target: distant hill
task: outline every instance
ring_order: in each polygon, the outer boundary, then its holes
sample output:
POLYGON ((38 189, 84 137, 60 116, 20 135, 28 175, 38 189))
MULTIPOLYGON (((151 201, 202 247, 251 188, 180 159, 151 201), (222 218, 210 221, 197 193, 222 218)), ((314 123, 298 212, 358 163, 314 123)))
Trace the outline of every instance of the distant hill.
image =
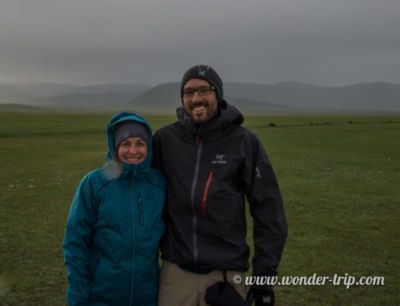
POLYGON ((257 114, 261 112, 276 113, 310 113, 314 109, 298 106, 293 106, 274 103, 257 101, 245 98, 231 97, 226 97, 226 100, 231 104, 235 106, 240 110, 244 112, 253 114, 257 114))
POLYGON ((33 105, 39 105, 59 107, 92 107, 98 103, 101 105, 108 103, 127 103, 133 98, 141 94, 151 87, 144 84, 124 84, 120 83, 112 84, 96 85, 84 86, 67 84, 45 83, 9 84, 3 84, 0 84, 0 103, 21 103, 33 105))
POLYGON ((0 84, 0 102, 5 103, 11 103, 28 101, 32 97, 20 90, 17 86, 9 84, 0 84))
POLYGON ((337 87, 324 87, 307 84, 290 82, 284 82, 271 85, 238 83, 227 83, 224 90, 232 96, 239 98, 250 98, 257 101, 267 100, 273 103, 291 106, 299 106, 318 110, 329 111, 342 110, 381 111, 400 111, 400 85, 381 82, 360 84, 337 87))
POLYGON ((67 84, 45 83, 30 83, 12 84, 0 83, 0 103, 24 103, 28 102, 37 99, 41 98, 61 95, 70 93, 79 90, 82 86, 67 84))
MULTIPOLYGON (((175 109, 181 105, 181 101, 179 89, 179 83, 175 82, 176 83, 165 83, 154 87, 131 101, 132 109, 143 110, 147 110, 151 109, 160 112, 175 113, 175 109)), ((297 107, 282 105, 263 101, 252 100, 248 98, 226 97, 226 99, 230 104, 234 105, 240 109, 251 113, 258 112, 261 110, 266 110, 274 112, 285 111, 302 110, 302 107, 297 107)))
MULTIPOLYGON (((253 83, 227 82, 224 86, 225 97, 228 102, 235 105, 243 112, 258 113, 272 113, 337 112, 381 113, 400 112, 400 85, 382 82, 366 83, 344 86, 328 87, 292 82, 283 82, 269 85, 253 83)), ((179 89, 180 82, 169 82, 152 87, 142 84, 109 84, 85 86, 66 84, 36 83, 15 85, 11 84, 0 84, 0 103, 14 103, 42 106, 53 108, 98 110, 106 108, 113 109, 126 109, 164 113, 174 113, 176 108, 181 105, 179 89)))
POLYGON ((141 95, 130 101, 130 103, 135 109, 142 110, 154 109, 160 112, 169 112, 174 113, 176 108, 180 105, 180 101, 179 82, 171 82, 169 83, 164 83, 153 87, 141 95))
POLYGON ((29 105, 17 104, 0 104, 0 112, 35 112, 42 111, 42 109, 41 108, 29 105))
MULTIPOLYGON (((355 112, 389 112, 393 111, 400 112, 400 85, 379 82, 353 85, 340 87, 324 87, 300 83, 284 82, 271 85, 248 83, 229 82, 224 85, 224 89, 226 100, 245 112, 344 112, 348 111, 355 112)), ((167 109, 174 109, 180 105, 179 82, 173 83, 165 83, 154 87, 131 101, 132 105, 138 108, 167 109)))
POLYGON ((89 109, 96 109, 96 107, 110 107, 110 108, 119 106, 126 105, 128 101, 127 97, 121 94, 113 92, 97 94, 74 94, 38 99, 31 101, 33 105, 38 105, 53 108, 69 108, 76 109, 80 108, 89 109))
MULTIPOLYGON (((158 112, 175 113, 175 109, 181 105, 180 90, 180 83, 175 82, 161 84, 150 89, 143 94, 137 97, 131 101, 131 104, 134 109, 141 110, 147 110, 152 109, 158 112)), ((309 109, 301 106, 286 105, 267 101, 260 95, 258 96, 253 94, 251 88, 253 84, 249 84, 250 90, 246 88, 243 90, 246 94, 235 96, 235 85, 231 88, 225 89, 225 98, 230 104, 234 105, 244 112, 250 113, 269 112, 287 112, 291 113, 296 112, 305 112, 310 111, 309 109)), ((248 84, 243 84, 245 88, 248 84)))

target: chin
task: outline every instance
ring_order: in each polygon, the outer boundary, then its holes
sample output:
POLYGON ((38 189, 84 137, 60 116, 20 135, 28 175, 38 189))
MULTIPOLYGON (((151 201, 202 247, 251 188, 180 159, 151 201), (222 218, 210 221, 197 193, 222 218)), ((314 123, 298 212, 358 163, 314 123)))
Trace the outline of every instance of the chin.
POLYGON ((193 119, 193 122, 197 124, 203 123, 207 121, 207 119, 193 119))
POLYGON ((208 116, 209 115, 205 114, 201 116, 192 116, 192 120, 196 123, 200 123, 204 122, 208 120, 208 116))
POLYGON ((143 158, 143 160, 135 161, 135 162, 127 160, 122 161, 127 164, 133 164, 134 165, 142 163, 144 160, 143 158))

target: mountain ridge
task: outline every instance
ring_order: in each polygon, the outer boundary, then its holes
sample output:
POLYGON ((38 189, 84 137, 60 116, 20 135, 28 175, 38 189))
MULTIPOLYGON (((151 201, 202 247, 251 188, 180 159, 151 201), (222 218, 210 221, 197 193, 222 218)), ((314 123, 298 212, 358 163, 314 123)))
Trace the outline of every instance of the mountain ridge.
MULTIPOLYGON (((286 112, 320 111, 325 112, 350 111, 373 112, 377 111, 388 112, 400 112, 400 85, 386 82, 377 81, 368 83, 359 83, 341 86, 323 86, 297 82, 280 82, 271 84, 236 82, 225 82, 224 87, 224 95, 227 101, 235 105, 244 112, 277 112, 281 111, 286 112)), ((118 109, 122 107, 128 108, 170 112, 181 105, 179 82, 167 82, 153 86, 144 84, 124 83, 89 85, 84 86, 80 85, 56 83, 44 83, 16 84, 0 83, 0 103, 15 103, 38 106, 72 108, 92 108, 96 106, 107 107, 118 109)))

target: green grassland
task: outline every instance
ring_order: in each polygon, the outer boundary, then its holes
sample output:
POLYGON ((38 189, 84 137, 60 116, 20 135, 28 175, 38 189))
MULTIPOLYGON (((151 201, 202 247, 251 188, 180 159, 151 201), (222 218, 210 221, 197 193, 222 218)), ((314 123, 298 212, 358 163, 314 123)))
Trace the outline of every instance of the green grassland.
MULTIPOLYGON (((344 286, 280 286, 276 287, 277 305, 400 305, 398 290, 400 282, 399 246, 400 224, 400 117, 326 116, 299 117, 294 116, 276 117, 247 117, 245 125, 254 131, 265 145, 281 185, 289 227, 289 235, 280 268, 280 275, 326 275, 385 276, 384 286, 353 286, 348 289, 344 286)), ((87 171, 102 165, 106 150, 105 127, 111 115, 105 114, 92 114, 0 113, 0 305, 65 305, 66 278, 62 255, 63 233, 71 199, 79 180, 87 171)), ((174 119, 174 117, 146 116, 155 130, 174 119)), ((249 242, 253 237, 249 231, 249 242)))

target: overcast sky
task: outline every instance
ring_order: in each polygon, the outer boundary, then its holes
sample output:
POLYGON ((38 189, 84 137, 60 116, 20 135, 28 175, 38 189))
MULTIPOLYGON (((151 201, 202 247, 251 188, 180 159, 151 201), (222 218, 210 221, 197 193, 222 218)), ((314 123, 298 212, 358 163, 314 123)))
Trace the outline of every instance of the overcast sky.
POLYGON ((199 1, 163 0, 0 0, 0 82, 33 81, 66 82, 78 84, 92 84, 116 82, 137 82, 155 85, 160 83, 179 80, 186 69, 195 64, 204 63, 213 66, 225 81, 255 82, 269 84, 282 81, 296 81, 324 85, 339 85, 377 81, 400 83, 400 0, 205 0, 199 1))

